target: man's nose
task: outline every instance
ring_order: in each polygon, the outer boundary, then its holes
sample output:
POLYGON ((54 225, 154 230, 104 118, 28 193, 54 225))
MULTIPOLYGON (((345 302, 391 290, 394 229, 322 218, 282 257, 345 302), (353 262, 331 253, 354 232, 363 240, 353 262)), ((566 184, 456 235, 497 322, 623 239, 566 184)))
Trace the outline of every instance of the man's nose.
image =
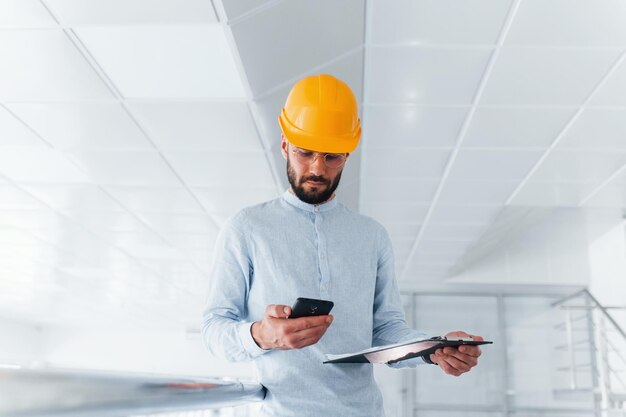
POLYGON ((315 157, 311 163, 309 167, 309 170, 312 174, 317 175, 323 175, 325 172, 326 168, 324 160, 324 155, 320 154, 316 154, 315 157))

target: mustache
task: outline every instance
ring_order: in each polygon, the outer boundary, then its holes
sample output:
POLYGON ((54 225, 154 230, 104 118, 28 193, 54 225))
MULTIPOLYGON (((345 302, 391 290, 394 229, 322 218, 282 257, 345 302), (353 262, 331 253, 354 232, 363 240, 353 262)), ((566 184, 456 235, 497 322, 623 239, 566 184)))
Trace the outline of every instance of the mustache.
POLYGON ((303 183, 307 181, 310 181, 321 182, 328 186, 330 185, 330 180, 327 179, 327 178, 320 176, 311 176, 309 177, 303 177, 301 183, 303 183))

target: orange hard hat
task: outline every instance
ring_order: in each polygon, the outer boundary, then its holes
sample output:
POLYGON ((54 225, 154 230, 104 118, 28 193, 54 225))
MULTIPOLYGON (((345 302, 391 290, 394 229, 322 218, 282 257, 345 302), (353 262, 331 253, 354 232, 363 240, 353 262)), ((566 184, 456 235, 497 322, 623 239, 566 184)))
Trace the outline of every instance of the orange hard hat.
POLYGON ((350 153, 357 147, 361 134, 360 120, 358 116, 358 106, 353 92, 347 84, 331 75, 322 74, 304 78, 296 83, 288 95, 285 105, 279 117, 279 123, 286 139, 295 146, 313 151, 331 153, 350 153))

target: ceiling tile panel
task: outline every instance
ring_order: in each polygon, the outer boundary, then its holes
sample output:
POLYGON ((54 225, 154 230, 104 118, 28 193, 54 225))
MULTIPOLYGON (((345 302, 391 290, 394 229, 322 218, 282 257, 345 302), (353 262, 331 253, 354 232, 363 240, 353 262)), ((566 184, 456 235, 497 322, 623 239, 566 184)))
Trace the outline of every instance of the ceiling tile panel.
POLYGON ((483 45, 495 44, 511 4, 511 0, 475 0, 459 2, 452 0, 395 0, 391 2, 382 0, 372 1, 372 16, 371 43, 384 43, 446 44, 469 45, 479 44, 483 45))
POLYGON ((465 240, 455 240, 433 239, 426 239, 422 238, 420 241, 420 250, 424 252, 431 253, 448 253, 457 255, 463 253, 471 246, 473 242, 465 240))
POLYGON ((536 48, 502 48, 497 59, 480 101, 480 105, 564 105, 569 106, 582 104, 619 56, 620 51, 612 49, 536 48))
POLYGON ((192 189, 194 193, 200 200, 209 213, 218 213, 228 216, 245 207, 268 201, 278 197, 276 189, 272 184, 261 184, 254 186, 248 184, 235 187, 195 187, 192 189))
POLYGON ((437 223, 430 223, 422 236, 422 239, 427 240, 446 240, 471 242, 475 240, 487 230, 487 225, 459 224, 437 223))
POLYGON ((46 146, 45 142, 43 141, 23 123, 21 122, 8 111, 4 107, 0 106, 0 150, 4 146, 37 146, 41 147, 46 146))
POLYGON ((207 256, 214 249, 216 236, 214 233, 203 234, 199 233, 164 232, 161 235, 169 242, 185 252, 195 250, 204 252, 203 256, 207 256))
POLYGON ((200 205, 188 190, 182 187, 166 187, 112 186, 106 188, 123 206, 132 211, 143 212, 166 212, 189 213, 199 213, 203 211, 200 205))
POLYGON ((448 178, 451 180, 503 180, 520 181, 525 178, 532 168, 539 160, 544 151, 525 151, 521 150, 515 151, 501 150, 461 150, 457 155, 448 178))
POLYGON ((90 149, 112 149, 127 150, 134 149, 138 150, 153 149, 152 145, 145 137, 123 108, 117 103, 22 103, 9 105, 12 111, 39 134, 45 140, 55 148, 63 150, 90 149))
POLYGON ((158 24, 189 24, 212 23, 218 22, 210 1, 201 0, 108 0, 104 2, 97 0, 46 0, 46 2, 64 23, 71 26, 106 25, 123 25, 130 24, 135 25, 158 24))
POLYGON ((76 167, 74 163, 68 159, 66 155, 62 152, 47 148, 21 147, 4 147, 0 153, 0 173, 1 173, 16 181, 23 182, 62 183, 85 183, 90 182, 90 178, 76 167))
POLYGON ((56 22, 39 0, 3 0, 0 4, 0 27, 54 27, 56 22))
POLYGON ((4 64, 0 67, 0 100, 47 100, 100 99, 112 98, 112 95, 103 82, 89 65, 62 30, 1 30, 0 35, 0 55, 4 64))
POLYGON ((131 103, 128 107, 157 147, 162 150, 262 150, 262 146, 253 120, 246 101, 230 102, 223 102, 131 103))
POLYGON ((471 103, 489 58, 492 52, 492 48, 429 48, 408 46, 410 47, 370 47, 368 51, 371 61, 370 76, 367 82, 369 91, 368 103, 406 103, 440 105, 462 105, 471 103))
POLYGON ((457 224, 480 225, 488 225, 493 221, 502 210, 503 206, 499 206, 445 205, 437 205, 434 209, 428 223, 425 227, 425 234, 431 225, 442 224, 456 225, 457 224))
POLYGON ((28 230, 35 232, 48 231, 59 234, 63 232, 64 228, 69 226, 72 222, 66 217, 59 214, 48 208, 44 208, 39 210, 2 210, 2 214, 0 217, 0 226, 28 230))
POLYGON ((103 185, 142 186, 165 186, 180 185, 180 181, 172 170, 156 151, 75 151, 68 152, 68 156, 73 160, 97 183, 103 185))
POLYGON ((403 149, 378 149, 370 155, 366 155, 361 169, 363 177, 387 177, 391 175, 398 177, 404 177, 420 179, 437 179, 441 177, 451 153, 451 151, 443 150, 425 150, 403 149))
POLYGON ((457 180, 448 180, 445 184, 438 200, 439 204, 444 205, 487 205, 502 206, 518 185, 518 181, 479 181, 457 180))
POLYGON ((186 26, 112 26, 81 28, 77 30, 78 36, 123 95, 128 98, 236 98, 244 97, 244 91, 222 28, 218 25, 190 25, 186 26))
POLYGON ((308 71, 362 45, 364 30, 364 2, 359 0, 347 0, 339 2, 332 0, 320 0, 313 2, 305 0, 293 0, 281 2, 231 26, 232 32, 254 96, 273 88, 288 80, 308 71), (259 32, 265 35, 259 38, 259 32))
POLYGON ((239 17, 245 14, 266 4, 271 3, 271 0, 245 0, 231 1, 225 0, 227 1, 221 1, 229 21, 239 17))
POLYGON ((100 236, 109 232, 137 232, 146 231, 148 228, 132 214, 126 212, 112 211, 96 211, 75 210, 65 212, 66 215, 79 224, 100 236))
POLYGON ((590 105, 605 106, 626 106, 626 60, 623 60, 612 74, 608 78, 606 81, 598 90, 590 100, 590 105))
POLYGON ((368 202, 363 204, 361 211, 365 215, 370 216, 384 224, 390 222, 421 223, 426 215, 429 206, 421 204, 393 203, 379 202, 368 202))
POLYGON ((552 152, 544 159, 531 178, 531 181, 572 182, 594 182, 599 183, 607 178, 623 166, 626 162, 626 151, 598 150, 588 150, 584 151, 572 150, 559 150, 552 152))
POLYGON ((25 191, 10 183, 0 183, 0 209, 23 209, 27 210, 32 209, 41 209, 46 208, 44 204, 30 194, 29 192, 25 191))
POLYGON ((570 150, 587 151, 600 150, 609 151, 613 150, 618 151, 626 151, 626 109, 586 109, 581 114, 567 131, 559 142, 556 148, 558 150, 570 150))
POLYGON ((243 186, 257 184, 264 187, 274 185, 273 179, 264 152, 198 152, 166 152, 165 156, 182 179, 190 186, 215 186, 220 187, 243 186))
POLYGON ((212 234, 216 235, 218 231, 217 225, 208 215, 204 214, 189 213, 185 214, 179 213, 138 213, 139 217, 160 234, 161 232, 192 233, 212 234))
POLYGON ((592 47, 619 46, 626 46, 626 8, 621 0, 605 0, 598 2, 562 0, 524 0, 520 5, 506 40, 506 45, 563 46, 592 47))
POLYGON ((435 107, 404 105, 396 105, 394 106, 367 106, 363 130, 363 144, 369 149, 379 147, 438 147, 451 148, 455 146, 459 131, 465 118, 468 109, 464 107, 435 107))
POLYGON ((626 207, 626 183, 619 184, 612 182, 604 187, 591 197, 584 205, 586 207, 611 207, 622 208, 626 207))
POLYGON ((123 211, 123 208, 112 198, 107 193, 97 186, 89 184, 26 184, 22 186, 31 194, 53 208, 65 211, 123 211))
POLYGON ((383 224, 389 235, 392 241, 396 239, 410 238, 415 239, 420 229, 421 223, 417 222, 396 222, 385 220, 383 224))
POLYGON ((592 182, 560 181, 529 181, 515 196, 510 204, 520 206, 559 207, 577 207, 598 185, 597 181, 592 182))
POLYGON ((380 202, 428 203, 432 201, 434 195, 439 184, 439 180, 426 180, 386 177, 368 177, 363 180, 361 187, 361 193, 363 201, 380 202))
POLYGON ((546 149, 550 146, 577 110, 575 107, 567 108, 526 107, 511 108, 479 107, 475 111, 462 144, 463 148, 508 148, 523 149, 527 148, 546 149))

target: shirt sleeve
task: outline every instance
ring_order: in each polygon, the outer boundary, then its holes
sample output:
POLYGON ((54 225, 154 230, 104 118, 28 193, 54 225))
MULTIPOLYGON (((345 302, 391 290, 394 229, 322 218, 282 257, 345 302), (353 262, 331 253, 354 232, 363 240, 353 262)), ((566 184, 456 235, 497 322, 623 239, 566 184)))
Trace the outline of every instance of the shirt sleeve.
POLYGON ((248 315, 246 305, 250 288, 251 276, 253 272, 245 236, 236 225, 236 217, 226 222, 219 234, 217 239, 209 274, 210 283, 201 325, 202 338, 205 346, 213 356, 234 362, 249 361, 269 351, 260 348, 253 339, 251 332, 252 322, 245 322, 248 315))
MULTIPOLYGON (((379 255, 377 267, 377 275, 373 316, 374 320, 372 346, 377 346, 398 343, 408 340, 429 337, 424 333, 410 328, 406 322, 401 299, 395 279, 394 257, 391 242, 385 229, 381 226, 379 242, 379 255)), ((415 367, 425 363, 422 358, 418 357, 387 365, 393 368, 415 367)))

